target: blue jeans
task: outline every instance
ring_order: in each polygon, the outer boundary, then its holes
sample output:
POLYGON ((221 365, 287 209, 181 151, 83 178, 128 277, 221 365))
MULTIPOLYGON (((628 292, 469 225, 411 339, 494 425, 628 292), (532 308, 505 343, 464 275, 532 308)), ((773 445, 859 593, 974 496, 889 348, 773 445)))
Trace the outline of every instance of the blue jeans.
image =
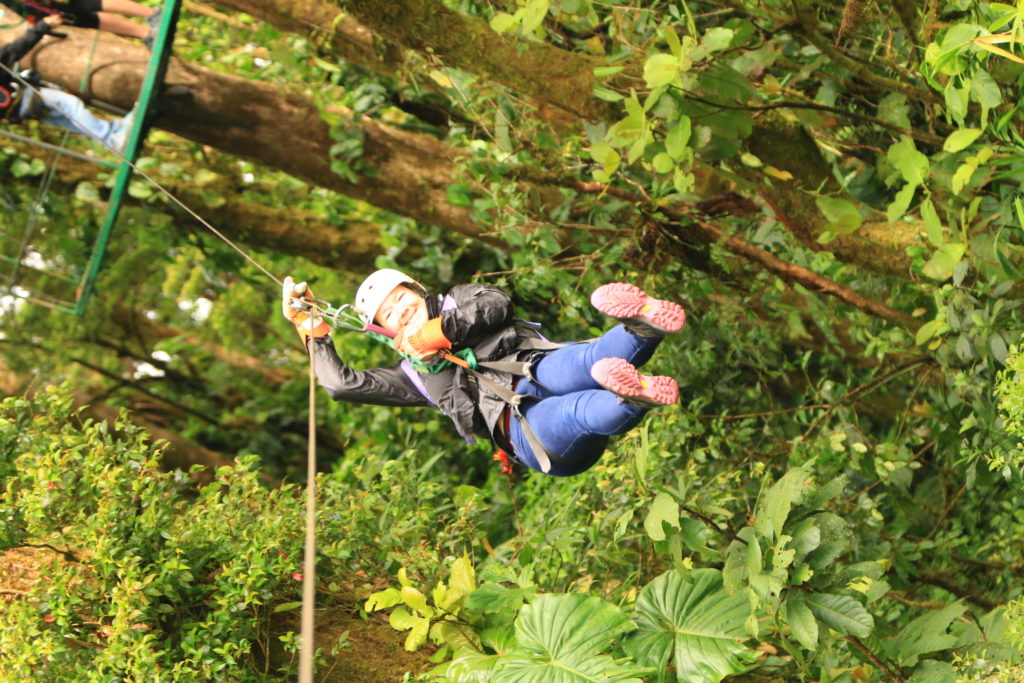
MULTIPOLYGON (((595 464, 605 449, 610 436, 625 433, 638 425, 648 409, 622 401, 618 396, 600 387, 591 376, 590 369, 597 360, 610 357, 624 358, 638 368, 649 360, 661 339, 634 335, 620 324, 592 342, 572 344, 549 353, 533 366, 535 383, 522 378, 515 393, 535 396, 541 400, 523 400, 522 412, 533 431, 550 452, 561 460, 552 460, 551 476, 570 476, 585 471, 595 464)), ((514 417, 510 424, 510 438, 516 458, 531 469, 542 471, 518 421, 514 417)))
MULTIPOLYGON (((121 131, 123 120, 119 118, 108 120, 101 119, 92 114, 81 99, 64 91, 44 87, 38 89, 41 96, 47 107, 46 112, 41 120, 49 124, 60 126, 76 133, 84 135, 100 142, 108 147, 114 147, 114 140, 121 131)), ((23 107, 29 103, 27 96, 23 102, 23 107)))

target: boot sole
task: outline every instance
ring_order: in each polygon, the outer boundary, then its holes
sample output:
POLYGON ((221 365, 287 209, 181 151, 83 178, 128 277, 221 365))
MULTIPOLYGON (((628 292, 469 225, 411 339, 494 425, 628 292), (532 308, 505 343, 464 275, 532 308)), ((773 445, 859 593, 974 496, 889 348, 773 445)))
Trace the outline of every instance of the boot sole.
POLYGON ((603 388, 632 403, 651 407, 677 404, 679 397, 678 384, 673 378, 665 376, 644 376, 634 366, 624 359, 618 358, 606 358, 595 363, 591 370, 591 376, 603 388))
POLYGON ((609 283, 596 289, 591 296, 591 303, 599 311, 628 325, 637 327, 642 331, 648 331, 662 335, 677 332, 685 325, 686 318, 684 309, 674 302, 656 299, 648 295, 639 287, 626 283, 609 283))

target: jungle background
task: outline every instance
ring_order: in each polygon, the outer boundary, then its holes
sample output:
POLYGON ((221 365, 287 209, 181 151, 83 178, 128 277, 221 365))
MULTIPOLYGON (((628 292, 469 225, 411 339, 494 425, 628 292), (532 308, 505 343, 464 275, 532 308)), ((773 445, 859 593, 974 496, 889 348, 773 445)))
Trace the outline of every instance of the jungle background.
MULTIPOLYGON (((585 475, 561 480, 518 470, 509 483, 483 446, 467 447, 437 413, 318 401, 318 680, 526 681, 667 680, 971 681, 1024 679, 1023 353, 1020 349, 1024 221, 1021 90, 1024 2, 811 0, 602 2, 595 0, 230 0, 184 4, 165 89, 139 166, 276 274, 310 281, 318 295, 340 305, 373 267, 401 267, 437 290, 468 279, 501 285, 551 339, 587 339, 608 325, 586 302, 595 285, 622 278, 686 305, 687 328, 665 341, 650 367, 681 380, 681 404, 653 413, 585 475)), ((0 342, 0 638, 0 680, 285 680, 296 673, 308 361, 279 307, 277 285, 140 177, 133 182, 92 305, 82 319, 5 297, 0 342)), ((61 281, 31 271, 31 264, 79 278, 108 200, 110 173, 71 157, 51 168, 52 152, 5 138, 0 151, 4 284, 42 296, 69 296, 61 281), (35 227, 28 252, 19 252, 30 213, 35 227)), ((148 58, 141 43, 69 28, 66 40, 47 39, 21 65, 87 99, 130 109, 148 58)), ((357 334, 338 331, 338 352, 356 368, 392 362, 390 351, 357 334)), ((61 131, 30 122, 16 132, 56 144, 61 131)), ((6 12, 0 41, 21 34, 6 12)), ((102 157, 100 149, 75 137, 72 149, 102 157)))

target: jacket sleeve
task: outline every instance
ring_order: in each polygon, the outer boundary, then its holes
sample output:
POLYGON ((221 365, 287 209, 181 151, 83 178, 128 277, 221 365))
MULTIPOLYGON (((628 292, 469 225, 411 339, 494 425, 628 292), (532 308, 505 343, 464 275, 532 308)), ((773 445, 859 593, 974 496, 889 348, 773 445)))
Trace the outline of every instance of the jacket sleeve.
POLYGON ((358 403, 394 406, 430 406, 429 402, 416 388, 398 364, 391 366, 358 371, 351 368, 340 359, 330 336, 312 338, 315 372, 320 384, 334 400, 358 403))
POLYGON ((17 39, 0 47, 0 62, 9 67, 13 67, 15 63, 31 51, 49 31, 49 25, 42 21, 38 21, 30 27, 17 39))
POLYGON ((503 328, 508 327, 513 321, 512 303, 509 297, 499 289, 491 286, 473 284, 456 286, 449 294, 455 299, 457 306, 442 313, 442 331, 446 338, 450 340, 455 348, 471 347, 484 338, 503 328))

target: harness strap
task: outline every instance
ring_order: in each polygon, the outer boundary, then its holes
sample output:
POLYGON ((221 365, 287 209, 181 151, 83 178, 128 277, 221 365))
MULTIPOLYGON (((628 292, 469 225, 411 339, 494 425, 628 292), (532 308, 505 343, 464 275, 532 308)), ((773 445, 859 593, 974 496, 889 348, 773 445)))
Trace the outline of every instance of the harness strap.
MULTIPOLYGON (((523 400, 539 400, 537 397, 515 393, 495 382, 477 370, 469 369, 479 383, 490 392, 509 405, 512 414, 518 421, 525 437, 532 450, 537 461, 544 473, 550 472, 552 461, 559 462, 568 462, 564 459, 550 452, 537 436, 520 410, 520 406, 523 400)), ((515 363, 521 368, 525 363, 515 363)), ((527 373, 512 373, 524 375, 527 373)), ((499 362, 495 364, 505 364, 499 362)))

